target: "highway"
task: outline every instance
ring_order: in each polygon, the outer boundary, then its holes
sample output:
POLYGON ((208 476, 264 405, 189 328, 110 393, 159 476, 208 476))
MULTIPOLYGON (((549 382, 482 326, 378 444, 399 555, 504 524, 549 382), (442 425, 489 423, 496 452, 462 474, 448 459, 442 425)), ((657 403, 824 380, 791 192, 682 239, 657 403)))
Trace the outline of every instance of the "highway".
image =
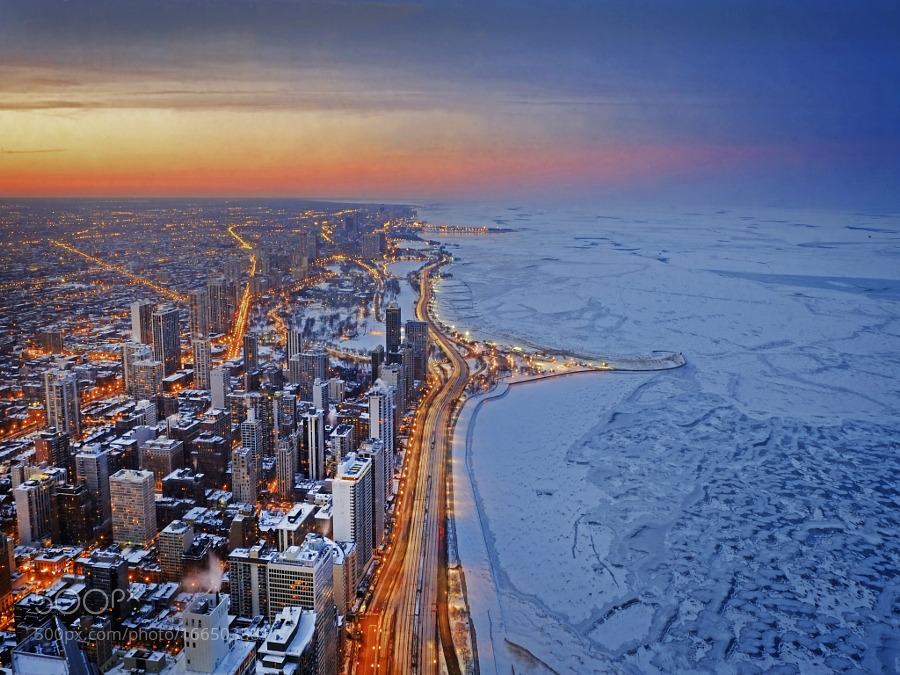
POLYGON ((397 502, 394 531, 377 577, 377 581, 366 611, 360 618, 361 642, 355 673, 440 673, 441 649, 450 675, 461 673, 451 640, 446 600, 446 539, 445 527, 449 444, 452 409, 469 380, 468 365, 453 343, 432 320, 428 311, 430 276, 440 263, 423 268, 420 278, 420 294, 416 309, 417 317, 429 323, 430 338, 447 354, 450 366, 449 376, 444 376, 437 363, 429 362, 429 388, 418 406, 397 502))

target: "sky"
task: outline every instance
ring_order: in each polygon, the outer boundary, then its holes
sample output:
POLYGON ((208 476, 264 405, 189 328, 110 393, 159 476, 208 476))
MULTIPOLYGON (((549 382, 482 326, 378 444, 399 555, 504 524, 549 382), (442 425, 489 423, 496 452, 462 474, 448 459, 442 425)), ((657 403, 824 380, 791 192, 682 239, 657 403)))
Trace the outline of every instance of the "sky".
POLYGON ((900 3, 808 1, 510 1, 432 0, 398 2, 274 0, 235 1, 0 0, 0 196, 282 196, 400 200, 534 199, 592 201, 617 200, 898 209, 900 197, 900 3))

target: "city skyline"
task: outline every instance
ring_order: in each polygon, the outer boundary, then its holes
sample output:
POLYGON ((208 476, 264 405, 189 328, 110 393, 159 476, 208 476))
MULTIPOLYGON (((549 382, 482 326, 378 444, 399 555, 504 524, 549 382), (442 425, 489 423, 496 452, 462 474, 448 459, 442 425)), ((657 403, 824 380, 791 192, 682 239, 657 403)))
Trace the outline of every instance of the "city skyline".
POLYGON ((854 8, 840 3, 686 3, 668 8, 638 3, 568 3, 306 2, 190 4, 45 1, 25 4, 3 3, 0 31, 0 196, 289 196, 391 200, 442 199, 622 200, 636 199, 887 208, 897 203, 900 48, 896 42, 900 13, 894 4, 877 2, 854 8))

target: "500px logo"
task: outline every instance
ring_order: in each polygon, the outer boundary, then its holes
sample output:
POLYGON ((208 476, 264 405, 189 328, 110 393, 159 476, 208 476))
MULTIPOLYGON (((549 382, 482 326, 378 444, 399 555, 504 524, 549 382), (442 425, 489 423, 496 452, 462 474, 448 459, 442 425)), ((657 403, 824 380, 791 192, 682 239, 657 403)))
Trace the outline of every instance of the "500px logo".
POLYGON ((81 595, 70 590, 65 590, 59 593, 53 601, 46 597, 47 602, 35 607, 35 612, 39 615, 47 615, 53 613, 65 615, 80 614, 102 615, 114 608, 130 602, 136 598, 130 592, 123 589, 116 589, 109 593, 100 589, 90 589, 81 595))

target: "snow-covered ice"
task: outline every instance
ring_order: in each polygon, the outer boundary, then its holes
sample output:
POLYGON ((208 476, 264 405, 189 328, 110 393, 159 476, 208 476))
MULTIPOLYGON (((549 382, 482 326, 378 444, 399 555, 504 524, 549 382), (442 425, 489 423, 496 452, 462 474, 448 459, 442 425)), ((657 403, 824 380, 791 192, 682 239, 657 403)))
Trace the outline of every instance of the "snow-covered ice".
POLYGON ((900 384, 900 220, 876 215, 782 212, 690 214, 457 210, 430 208, 419 212, 434 223, 500 225, 516 231, 482 238, 446 238, 458 260, 436 294, 444 320, 490 340, 604 356, 682 350, 689 364, 681 370, 642 374, 608 373, 577 375, 510 387, 502 396, 468 403, 461 423, 476 414, 468 439, 460 427, 453 453, 459 554, 467 576, 482 672, 757 672, 784 666, 787 672, 896 672, 900 663, 900 384))

